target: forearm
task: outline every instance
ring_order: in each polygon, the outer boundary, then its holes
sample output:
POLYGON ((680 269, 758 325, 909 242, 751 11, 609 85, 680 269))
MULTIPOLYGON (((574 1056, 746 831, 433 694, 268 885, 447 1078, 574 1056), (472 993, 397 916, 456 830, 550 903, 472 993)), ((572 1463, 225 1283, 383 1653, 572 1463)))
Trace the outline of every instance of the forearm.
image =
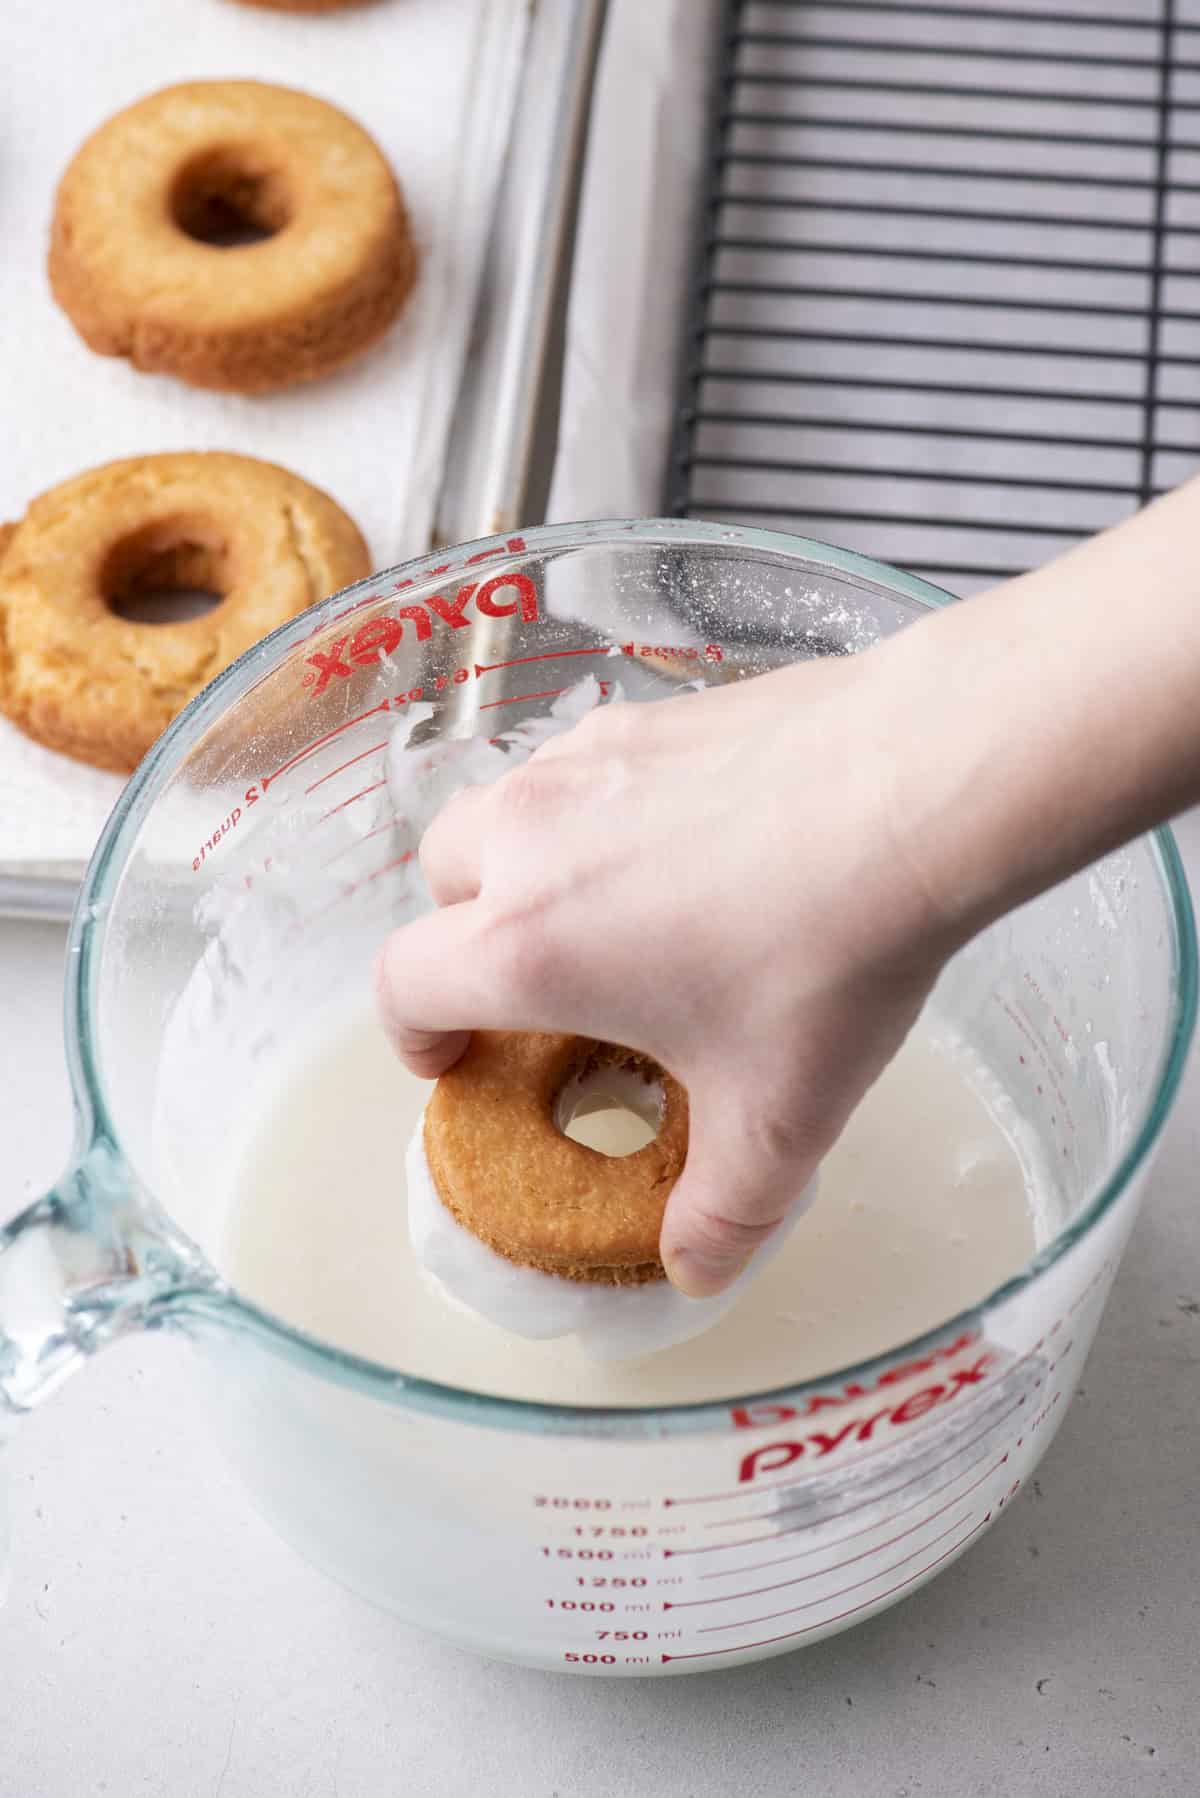
POLYGON ((1100 855, 1200 799, 1200 482, 1194 482, 1046 568, 947 611, 881 648, 878 686, 888 696, 879 720, 889 777, 889 826, 954 935, 963 936, 1100 855))

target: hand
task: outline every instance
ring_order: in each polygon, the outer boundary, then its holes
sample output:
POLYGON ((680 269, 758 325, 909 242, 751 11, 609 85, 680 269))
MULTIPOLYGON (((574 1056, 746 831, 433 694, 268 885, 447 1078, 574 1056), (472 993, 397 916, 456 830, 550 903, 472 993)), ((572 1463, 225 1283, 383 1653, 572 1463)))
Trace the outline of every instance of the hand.
POLYGON ((947 955, 995 917, 1200 797, 1200 564, 1200 479, 1039 570, 923 620, 857 657, 806 664, 700 695, 599 710, 491 788, 465 790, 438 816, 422 844, 421 859, 439 909, 393 935, 379 958, 382 1013, 399 1055, 414 1072, 433 1077, 459 1057, 473 1026, 581 1032, 651 1054, 690 1090, 690 1157, 667 1207, 660 1247, 670 1278, 696 1296, 720 1291, 786 1214, 868 1087, 902 1042, 947 955))
POLYGON ((875 655, 810 664, 693 696, 599 709, 492 787, 463 789, 439 815, 421 843, 421 864, 439 909, 394 934, 379 959, 383 1016, 398 1054, 413 1072, 433 1078, 459 1058, 471 1027, 580 1032, 647 1052, 688 1087, 691 1105, 690 1155, 666 1211, 660 1249, 670 1278, 694 1297, 720 1291, 787 1214, 854 1107, 903 1040, 953 942, 897 844, 887 815, 891 746, 880 738, 887 664, 875 655))

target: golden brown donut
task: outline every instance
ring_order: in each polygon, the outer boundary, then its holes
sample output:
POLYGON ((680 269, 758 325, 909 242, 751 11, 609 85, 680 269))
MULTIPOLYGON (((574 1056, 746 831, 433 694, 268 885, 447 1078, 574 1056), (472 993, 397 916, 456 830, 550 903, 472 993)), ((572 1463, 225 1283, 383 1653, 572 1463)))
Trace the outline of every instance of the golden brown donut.
POLYGON ((54 295, 88 346, 102 354, 125 357, 141 370, 167 373, 198 387, 258 393, 321 376, 366 349, 392 324, 413 284, 417 260, 400 191, 385 158, 365 131, 338 109, 307 94, 251 81, 189 82, 151 95, 108 120, 79 149, 58 186, 48 270, 54 295), (228 242, 239 227, 269 232, 260 242, 228 242))
POLYGON ((110 463, 85 472, 37 497, 0 545, 0 709, 30 736, 63 754, 123 773, 131 770, 177 712, 223 668, 270 630, 371 570, 367 548, 354 522, 326 494, 283 468, 248 457, 210 452, 153 455, 110 463), (133 622, 113 609, 152 589, 206 587, 223 596, 211 610, 184 622, 133 622))
POLYGON ((444 1205, 463 1227, 510 1261, 579 1281, 626 1286, 665 1278, 657 1245, 666 1202, 687 1158, 688 1102, 684 1088, 648 1058, 629 1050, 575 1035, 477 1031, 461 1061, 437 1081, 424 1118, 424 1149, 433 1183, 444 1205), (627 1157, 609 1157, 562 1134, 556 1120, 556 1105, 564 1089, 602 1065, 618 1066, 662 1087, 662 1117, 656 1138, 627 1157))

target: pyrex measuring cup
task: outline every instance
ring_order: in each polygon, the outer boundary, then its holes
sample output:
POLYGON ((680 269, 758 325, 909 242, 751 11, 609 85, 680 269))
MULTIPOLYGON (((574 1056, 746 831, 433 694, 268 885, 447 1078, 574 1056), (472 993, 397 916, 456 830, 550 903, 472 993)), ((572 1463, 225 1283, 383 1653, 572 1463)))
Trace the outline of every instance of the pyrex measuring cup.
POLYGON ((669 522, 541 529, 424 559, 349 590, 281 630, 218 679, 167 733, 128 786, 90 867, 71 933, 66 1032, 79 1121, 75 1161, 61 1183, 0 1235, 0 1413, 12 1421, 109 1339, 135 1328, 168 1327, 188 1333, 204 1361, 227 1446, 262 1509, 305 1555, 369 1597, 463 1645, 545 1667, 609 1676, 721 1668, 811 1642, 895 1602, 963 1553, 1015 1494, 1057 1429, 1099 1319, 1184 1058, 1195 1014, 1195 947, 1188 899, 1170 836, 1140 841, 996 926, 959 955, 943 978, 939 1004, 994 1072, 1034 1132, 1058 1205, 1057 1231, 1029 1268, 972 1311, 878 1359, 793 1388, 706 1404, 608 1412, 505 1401, 432 1384, 342 1353, 250 1305, 221 1279, 223 1226, 237 1144, 262 1083, 292 1041, 367 987, 375 945, 412 904, 411 847, 384 783, 383 750, 394 723, 428 703, 420 732, 472 734, 545 712, 553 695, 588 673, 640 702, 693 682, 730 681, 803 656, 851 653, 944 601, 932 588, 854 556, 772 533, 669 522))

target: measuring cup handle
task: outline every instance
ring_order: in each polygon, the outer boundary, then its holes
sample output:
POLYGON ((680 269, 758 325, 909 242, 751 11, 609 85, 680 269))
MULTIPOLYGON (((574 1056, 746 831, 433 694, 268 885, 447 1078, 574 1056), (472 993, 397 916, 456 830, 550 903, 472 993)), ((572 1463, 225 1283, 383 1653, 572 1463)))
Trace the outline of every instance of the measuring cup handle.
POLYGON ((134 1225, 128 1204, 130 1179, 108 1151, 94 1147, 55 1186, 0 1230, 0 1426, 33 1407, 97 1348, 132 1329, 144 1327, 153 1308, 178 1287, 182 1266, 170 1247, 134 1225))

